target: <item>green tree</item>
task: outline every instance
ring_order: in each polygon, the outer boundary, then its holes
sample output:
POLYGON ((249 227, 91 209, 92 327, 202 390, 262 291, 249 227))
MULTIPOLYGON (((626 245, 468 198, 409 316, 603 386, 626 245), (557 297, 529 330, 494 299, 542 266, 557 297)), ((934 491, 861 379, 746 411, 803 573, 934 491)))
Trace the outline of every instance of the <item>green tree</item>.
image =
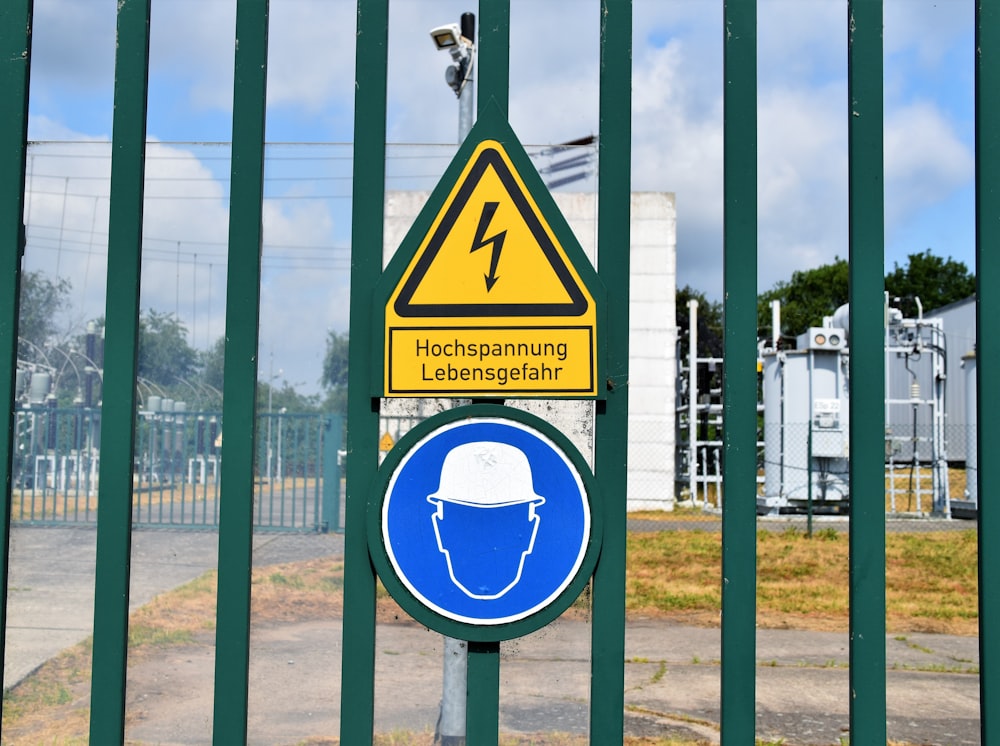
POLYGON ((721 357, 723 353, 723 308, 721 302, 708 300, 704 293, 687 286, 677 290, 675 297, 675 317, 678 333, 679 348, 678 353, 681 360, 686 360, 689 354, 690 332, 690 322, 689 303, 692 299, 698 302, 697 332, 699 357, 721 357))
POLYGON ((138 373, 140 378, 162 387, 172 387, 177 385, 178 381, 188 381, 195 377, 198 371, 198 353, 187 343, 187 328, 173 313, 161 313, 151 309, 141 316, 139 324, 138 373))
POLYGON ((347 415, 347 393, 349 350, 349 337, 347 332, 340 333, 330 329, 327 338, 321 383, 327 391, 326 407, 331 413, 347 415))
POLYGON ((928 249, 921 253, 909 254, 906 267, 900 267, 898 263, 894 263, 894 269, 885 277, 885 287, 891 298, 900 300, 899 306, 906 316, 915 316, 917 311, 916 298, 920 301, 925 312, 972 296, 976 290, 976 279, 964 263, 949 258, 945 259, 934 255, 928 249))
POLYGON ((62 278, 51 279, 40 271, 22 272, 20 287, 18 336, 24 341, 19 341, 17 357, 38 362, 44 362, 38 358, 36 348, 44 348, 49 340, 58 332, 56 316, 69 305, 68 296, 72 286, 69 280, 62 278))
POLYGON ((265 413, 269 411, 279 413, 283 410, 288 413, 295 414, 319 412, 320 408, 319 395, 305 395, 298 392, 294 385, 286 380, 282 380, 279 386, 276 381, 274 385, 262 380, 258 381, 256 398, 258 412, 265 413))
POLYGON ((210 348, 199 353, 199 363, 201 370, 201 381, 211 388, 220 392, 224 391, 224 369, 225 347, 225 337, 221 335, 210 348))
POLYGON ((834 263, 811 269, 794 272, 789 282, 782 281, 758 297, 758 330, 770 330, 772 325, 771 302, 777 299, 781 304, 781 322, 783 335, 793 337, 804 332, 811 326, 820 326, 824 316, 831 316, 837 308, 847 302, 849 291, 849 266, 846 260, 835 257, 834 263))
MULTIPOLYGON (((849 301, 849 263, 837 257, 833 263, 808 270, 795 271, 789 281, 782 281, 758 297, 758 329, 769 330, 771 325, 771 301, 781 301, 781 320, 783 336, 794 337, 804 332, 811 326, 818 326, 840 306, 849 301)), ((902 267, 895 263, 894 269, 885 276, 885 287, 891 298, 900 300, 900 306, 906 316, 914 316, 917 310, 915 298, 919 298, 925 312, 971 296, 975 291, 975 277, 962 262, 935 256, 928 249, 921 253, 909 255, 906 266, 902 267)))

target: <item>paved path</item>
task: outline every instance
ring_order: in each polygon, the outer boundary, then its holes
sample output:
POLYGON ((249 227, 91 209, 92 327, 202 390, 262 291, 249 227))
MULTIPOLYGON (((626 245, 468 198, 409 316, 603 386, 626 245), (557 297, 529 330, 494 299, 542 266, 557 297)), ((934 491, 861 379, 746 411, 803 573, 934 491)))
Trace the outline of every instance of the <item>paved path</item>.
MULTIPOLYGON (((97 529, 89 527, 13 527, 11 535, 10 565, 4 671, 3 677, 4 689, 8 689, 48 659, 92 634, 96 545, 97 529)), ((217 566, 218 534, 213 531, 137 530, 133 532, 131 568, 130 607, 134 609, 146 603, 159 593, 176 587, 217 566)), ((261 533, 254 536, 254 564, 265 565, 343 553, 343 536, 338 534, 261 533)))
MULTIPOLYGON (((290 744, 340 733, 341 620, 260 625, 252 633, 249 742, 253 744, 290 744)), ((719 718, 719 631, 651 621, 628 625, 625 672, 626 732, 631 735, 697 738, 717 742, 719 718)), ((788 744, 837 744, 848 732, 847 635, 778 631, 758 633, 757 738, 788 744)), ((888 726, 890 738, 923 745, 956 746, 979 744, 977 675, 935 673, 932 668, 964 668, 975 654, 976 640, 930 635, 913 635, 904 640, 888 640, 888 726)), ((560 621, 537 633, 502 645, 500 726, 504 733, 587 732, 589 691, 589 628, 587 623, 560 621)), ((212 724, 213 646, 208 638, 200 644, 167 650, 167 660, 146 662, 129 679, 144 684, 129 688, 129 710, 135 714, 127 736, 143 743, 189 745, 205 743, 212 724)), ((375 730, 433 732, 439 708, 442 652, 440 636, 416 626, 380 626, 377 632, 375 730)))
MULTIPOLYGON (((91 634, 96 531, 90 528, 14 528, 12 535, 10 593, 4 684, 7 688, 53 655, 91 634)), ((310 737, 339 733, 342 633, 340 619, 256 625, 252 632, 249 742, 256 744, 291 744, 310 737)), ((628 624, 626 646, 626 729, 631 734, 718 738, 720 630, 688 627, 661 621, 635 621, 628 624)), ((793 744, 836 744, 848 725, 848 642, 845 634, 760 630, 757 636, 757 737, 793 744)), ((977 639, 937 635, 908 635, 905 639, 887 638, 889 737, 914 743, 952 746, 979 743, 977 674, 946 672, 975 670, 979 654, 977 639)), ((563 731, 585 733, 589 695, 589 625, 562 620, 530 636, 502 644, 501 726, 505 732, 563 731)), ((129 709, 141 715, 130 721, 128 738, 151 744, 206 744, 211 727, 214 647, 210 632, 194 645, 173 648, 129 671, 129 709)), ((376 729, 433 730, 441 689, 441 637, 416 626, 390 625, 377 630, 376 729)), ((215 566, 218 536, 214 533, 146 530, 134 533, 131 602, 135 607, 215 566)), ((342 553, 342 535, 265 534, 254 537, 254 564, 263 565, 342 553)))

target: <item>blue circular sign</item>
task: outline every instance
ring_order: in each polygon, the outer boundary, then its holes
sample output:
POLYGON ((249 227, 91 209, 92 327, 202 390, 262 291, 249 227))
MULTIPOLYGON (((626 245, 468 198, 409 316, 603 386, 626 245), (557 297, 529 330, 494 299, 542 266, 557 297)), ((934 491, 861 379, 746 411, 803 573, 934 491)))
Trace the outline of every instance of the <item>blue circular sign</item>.
MULTIPOLYGON (((568 607, 582 586, 571 588, 596 551, 594 513, 591 502, 593 478, 578 451, 548 423, 520 411, 492 405, 475 405, 440 414, 400 441, 379 473, 384 483, 381 502, 372 513, 377 525, 377 543, 385 553, 375 554, 383 580, 399 604, 433 628, 437 619, 478 629, 516 625, 562 602, 556 614, 568 607)), ((505 639, 494 632, 463 635, 467 639, 505 639)), ((520 624, 511 637, 532 631, 520 624)), ((438 630, 455 637, 454 630, 438 630)))

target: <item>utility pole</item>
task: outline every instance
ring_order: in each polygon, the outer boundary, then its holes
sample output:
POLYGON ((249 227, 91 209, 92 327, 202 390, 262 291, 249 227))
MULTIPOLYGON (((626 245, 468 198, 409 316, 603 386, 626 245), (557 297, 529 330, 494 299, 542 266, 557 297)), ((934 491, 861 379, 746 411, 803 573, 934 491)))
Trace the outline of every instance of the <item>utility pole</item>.
POLYGON ((437 49, 450 52, 453 62, 445 71, 446 82, 459 99, 459 116, 458 139, 459 145, 464 141, 472 127, 475 119, 474 86, 468 84, 473 81, 476 49, 474 41, 475 35, 475 14, 468 12, 462 14, 460 24, 448 24, 434 28, 429 32, 437 49))
MULTIPOLYGON (((432 29, 430 34, 437 49, 449 52, 454 63, 446 69, 445 80, 458 97, 459 108, 458 145, 462 145, 471 130, 475 119, 475 87, 471 85, 475 62, 475 15, 470 12, 462 13, 460 24, 450 24, 432 29)), ((444 636, 443 687, 441 708, 436 736, 442 746, 466 746, 466 712, 468 651, 467 642, 444 636)))

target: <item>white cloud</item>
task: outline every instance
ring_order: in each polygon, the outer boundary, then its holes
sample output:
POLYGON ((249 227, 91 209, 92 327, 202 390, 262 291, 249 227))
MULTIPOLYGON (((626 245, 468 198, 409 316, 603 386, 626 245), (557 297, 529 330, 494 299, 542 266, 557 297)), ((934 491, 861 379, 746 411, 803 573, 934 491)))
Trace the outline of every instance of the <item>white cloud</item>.
POLYGON ((885 153, 887 226, 891 231, 896 224, 904 222, 919 211, 946 201, 954 192, 967 184, 974 176, 974 155, 960 138, 954 127, 932 103, 925 101, 895 109, 886 117, 885 140, 885 153))
POLYGON ((75 131, 64 123, 42 114, 34 114, 29 117, 29 140, 36 141, 71 141, 98 142, 107 143, 110 139, 110 134, 85 134, 75 131))
POLYGON ((348 273, 286 272, 272 277, 261 290, 260 360, 265 361, 273 351, 276 368, 284 370, 284 378, 304 392, 318 391, 328 329, 346 330, 348 326, 348 273))
MULTIPOLYGON (((228 233, 228 209, 227 190, 195 152, 188 148, 153 142, 147 149, 143 235, 144 239, 141 307, 174 313, 185 322, 196 346, 203 346, 206 338, 213 340, 222 333, 221 323, 224 292, 224 270, 212 273, 211 285, 208 278, 207 263, 225 265, 225 249, 228 233)), ((210 150, 199 153, 202 157, 216 155, 210 150)))
POLYGON ((847 3, 839 0, 803 2, 799 0, 770 0, 759 4, 758 19, 758 37, 759 77, 763 86, 777 85, 824 84, 832 78, 839 79, 845 75, 847 52, 847 3))
MULTIPOLYGON (((760 285, 763 289, 797 270, 845 255, 847 214, 846 107, 847 8, 843 0, 761 0, 758 6, 759 98, 758 124, 760 285)), ((633 189, 675 192, 678 211, 679 280, 721 298, 723 175, 723 0, 635 0, 634 9, 632 139, 633 189)), ((951 0, 885 0, 887 235, 928 222, 944 227, 966 213, 945 207, 971 184, 971 98, 966 92, 971 66, 972 5, 951 0)), ((598 132, 600 3, 575 0, 511 0, 510 120, 524 145, 562 141, 598 132)), ((285 0, 271 5, 268 120, 306 141, 350 136, 354 96, 355 4, 319 0, 285 0)), ((180 273, 163 263, 144 283, 144 302, 198 310, 198 345, 221 334, 228 220, 225 161, 211 161, 195 148, 160 145, 176 159, 150 165, 150 174, 197 181, 152 183, 149 194, 170 185, 209 190, 202 200, 182 199, 173 206, 149 200, 146 239, 166 259, 179 240, 182 260, 197 253, 198 272, 182 261, 180 273)), ((315 198, 325 188, 304 181, 284 189, 310 199, 267 201, 266 245, 311 248, 266 253, 262 332, 276 348, 299 338, 310 356, 328 327, 343 328, 347 306, 339 274, 285 270, 308 265, 309 252, 346 244, 347 200, 326 203, 315 198)), ((86 140, 109 132, 110 113, 97 118, 97 104, 80 105, 81 92, 97 101, 113 83, 114 4, 69 0, 36 0, 31 137, 86 140)), ((170 140, 172 127, 214 111, 184 136, 215 126, 206 139, 215 139, 231 107, 235 0, 173 0, 153 4, 151 95, 162 116, 153 135, 170 140)), ((449 56, 434 49, 427 31, 476 7, 461 0, 395 0, 390 4, 388 134, 390 143, 455 143, 459 106, 443 79, 449 56)), ((105 241, 107 202, 92 191, 100 181, 82 176, 108 174, 106 161, 62 159, 70 189, 58 177, 32 198, 32 218, 47 225, 49 248, 33 248, 52 267, 52 248, 62 232, 61 265, 87 275, 88 295, 105 270, 90 243, 105 241), (88 251, 72 253, 71 236, 88 251)), ((448 159, 411 159, 390 164, 390 175, 427 189, 448 159)), ((967 262, 972 247, 949 248, 967 262)), ((336 181, 341 195, 350 181, 336 181)))
POLYGON ((318 391, 328 329, 347 330, 349 322, 349 281, 348 252, 330 245, 334 231, 334 220, 325 203, 314 201, 301 202, 267 201, 264 208, 265 264, 262 276, 260 331, 260 349, 261 361, 273 353, 276 366, 283 369, 285 378, 302 392, 318 391))
POLYGON ((110 87, 113 79, 116 26, 115 7, 113 3, 89 2, 78 0, 35 0, 33 7, 32 42, 32 82, 42 85, 33 85, 32 92, 44 95, 45 89, 52 87, 91 90, 110 87))
POLYGON ((632 187, 641 191, 668 191, 676 193, 678 214, 678 272, 680 285, 689 284, 717 296, 721 293, 722 143, 722 95, 721 78, 711 83, 706 79, 701 50, 678 38, 671 38, 664 46, 643 49, 634 60, 632 187))
POLYGON ((773 89, 762 95, 758 117, 758 137, 759 274, 761 290, 788 278, 792 272, 830 262, 837 256, 847 257, 847 151, 846 92, 842 83, 821 88, 773 89))
POLYGON ((269 36, 268 105, 299 107, 313 115, 332 105, 348 109, 353 103, 356 26, 357 21, 353 3, 319 3, 299 0, 271 4, 269 36))
MULTIPOLYGON (((955 0, 886 0, 884 8, 884 45, 886 54, 891 56, 912 50, 923 69, 937 68, 951 52, 957 42, 963 39, 972 40, 974 4, 955 0)), ((972 60, 973 50, 969 47, 968 58, 972 60)))
MULTIPOLYGON (((153 142, 147 147, 141 291, 141 308, 176 314, 186 324, 192 346, 207 347, 224 333, 226 306, 227 249, 229 226, 228 187, 216 171, 227 171, 228 148, 183 146, 153 142)), ((346 329, 348 256, 343 247, 336 248, 334 217, 326 200, 269 199, 265 201, 261 345, 281 352, 291 381, 304 380, 306 390, 317 389, 327 327, 346 329)), ((33 145, 29 153, 27 218, 28 238, 25 266, 68 279, 72 284, 72 312, 61 322, 67 334, 79 330, 87 320, 103 315, 106 288, 111 149, 108 142, 85 142, 80 133, 64 132, 74 142, 33 145)))
POLYGON ((198 0, 172 0, 168 3, 153 3, 150 19, 150 53, 152 74, 151 95, 163 95, 157 88, 160 83, 174 82, 182 84, 174 94, 183 104, 196 110, 207 109, 231 110, 233 91, 233 72, 236 4, 234 0, 209 2, 198 0))
POLYGON ((72 284, 70 302, 73 307, 59 323, 67 334, 88 319, 102 313, 107 262, 108 188, 110 173, 110 149, 107 143, 85 141, 70 130, 42 121, 41 126, 47 133, 65 135, 77 142, 34 145, 29 149, 27 162, 25 219, 27 242, 23 267, 30 271, 43 270, 51 277, 57 276, 69 279, 72 284))

